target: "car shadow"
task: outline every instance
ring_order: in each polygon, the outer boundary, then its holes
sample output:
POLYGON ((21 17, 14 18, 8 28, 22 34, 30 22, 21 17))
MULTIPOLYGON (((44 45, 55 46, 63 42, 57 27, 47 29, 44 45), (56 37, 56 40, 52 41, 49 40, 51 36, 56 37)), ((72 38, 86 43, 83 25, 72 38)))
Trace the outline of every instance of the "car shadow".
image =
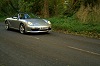
POLYGON ((25 33, 25 35, 47 35, 51 33, 44 32, 42 33, 25 33))
MULTIPOLYGON (((51 34, 47 32, 43 32, 41 33, 26 33, 22 35, 46 35, 51 34)), ((20 30, 11 29, 8 31, 15 32, 21 34, 19 31, 20 30)))

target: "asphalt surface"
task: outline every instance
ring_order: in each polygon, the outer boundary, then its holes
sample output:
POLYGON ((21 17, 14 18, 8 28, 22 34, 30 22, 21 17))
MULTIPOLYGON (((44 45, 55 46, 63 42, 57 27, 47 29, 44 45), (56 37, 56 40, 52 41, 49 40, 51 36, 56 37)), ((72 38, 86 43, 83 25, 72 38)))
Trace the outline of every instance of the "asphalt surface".
POLYGON ((95 39, 89 38, 78 36, 69 35, 55 32, 51 32, 50 34, 41 33, 37 34, 29 34, 25 35, 18 33, 20 32, 15 30, 11 30, 9 31, 5 30, 4 25, 3 23, 0 23, 0 66, 100 66, 100 41, 99 39, 95 39))

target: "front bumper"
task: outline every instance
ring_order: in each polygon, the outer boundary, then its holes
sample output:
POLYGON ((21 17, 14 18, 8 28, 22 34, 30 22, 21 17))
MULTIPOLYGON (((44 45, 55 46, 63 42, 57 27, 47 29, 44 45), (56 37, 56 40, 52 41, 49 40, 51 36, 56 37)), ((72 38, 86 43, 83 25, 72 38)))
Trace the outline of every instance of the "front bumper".
POLYGON ((51 26, 29 26, 25 28, 25 32, 34 33, 47 32, 51 32, 51 26))

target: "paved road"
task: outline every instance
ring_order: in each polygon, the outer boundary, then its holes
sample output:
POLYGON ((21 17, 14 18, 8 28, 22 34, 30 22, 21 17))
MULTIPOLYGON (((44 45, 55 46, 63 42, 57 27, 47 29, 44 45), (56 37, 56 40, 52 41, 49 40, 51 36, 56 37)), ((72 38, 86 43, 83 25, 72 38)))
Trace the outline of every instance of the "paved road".
POLYGON ((52 32, 49 34, 31 34, 25 35, 21 34, 17 31, 13 30, 9 31, 5 30, 4 25, 3 23, 0 23, 0 66, 100 66, 100 40, 96 39, 94 39, 83 37, 76 36, 63 34, 61 33, 52 32))

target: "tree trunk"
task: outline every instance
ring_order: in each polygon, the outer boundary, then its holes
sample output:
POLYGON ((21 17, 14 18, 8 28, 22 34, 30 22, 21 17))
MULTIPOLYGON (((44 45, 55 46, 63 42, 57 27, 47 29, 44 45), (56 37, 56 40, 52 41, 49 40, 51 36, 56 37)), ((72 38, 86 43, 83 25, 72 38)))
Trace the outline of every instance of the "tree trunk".
POLYGON ((48 0, 44 0, 44 4, 43 11, 44 18, 48 18, 49 16, 49 6, 48 8, 49 4, 48 0))

